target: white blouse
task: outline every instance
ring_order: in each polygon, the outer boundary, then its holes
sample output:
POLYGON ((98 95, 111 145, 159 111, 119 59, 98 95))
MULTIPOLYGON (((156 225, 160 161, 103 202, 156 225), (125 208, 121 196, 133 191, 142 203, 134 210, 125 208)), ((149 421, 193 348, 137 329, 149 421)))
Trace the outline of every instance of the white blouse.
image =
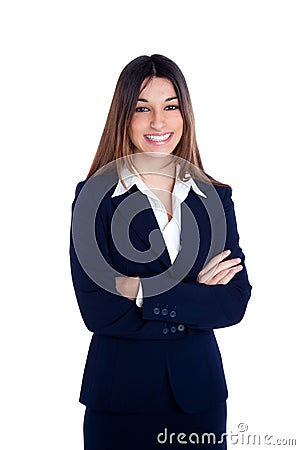
MULTIPOLYGON (((193 189, 196 194, 206 198, 206 195, 200 190, 195 182, 192 178, 185 182, 179 179, 178 175, 180 168, 178 163, 176 167, 176 178, 172 194, 172 218, 169 222, 167 212, 163 204, 150 188, 145 184, 136 171, 135 174, 131 173, 124 163, 121 170, 121 176, 129 190, 135 184, 140 191, 140 192, 147 196, 164 239, 169 255, 171 262, 173 263, 177 256, 180 249, 181 215, 181 205, 188 195, 191 188, 193 189)), ((124 194, 126 191, 120 180, 119 180, 112 197, 124 194)), ((136 299, 137 306, 141 307, 143 303, 142 283, 141 282, 136 299)))

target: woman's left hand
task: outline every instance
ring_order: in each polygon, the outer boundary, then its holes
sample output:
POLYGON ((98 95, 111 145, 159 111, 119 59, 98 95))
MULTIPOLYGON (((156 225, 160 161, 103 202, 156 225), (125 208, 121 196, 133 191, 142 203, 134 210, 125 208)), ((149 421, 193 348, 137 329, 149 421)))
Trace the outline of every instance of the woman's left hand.
POLYGON ((206 265, 199 273, 196 280, 197 282, 209 285, 228 284, 237 272, 241 271, 243 268, 243 266, 239 264, 241 262, 240 258, 234 258, 224 261, 223 261, 229 254, 230 250, 228 250, 218 254, 209 261, 206 265))
POLYGON ((135 277, 129 277, 123 276, 125 277, 115 277, 116 285, 116 290, 123 296, 132 301, 135 301, 139 288, 140 281, 140 277, 139 276, 135 277))

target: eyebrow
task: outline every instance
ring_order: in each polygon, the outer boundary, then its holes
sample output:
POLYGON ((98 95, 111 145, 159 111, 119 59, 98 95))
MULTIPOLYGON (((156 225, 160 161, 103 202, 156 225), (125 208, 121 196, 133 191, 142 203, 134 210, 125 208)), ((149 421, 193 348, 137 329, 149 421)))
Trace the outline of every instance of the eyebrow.
MULTIPOLYGON (((165 102, 168 102, 179 98, 176 96, 175 97, 171 97, 166 99, 165 102)), ((150 102, 146 99, 142 98, 138 98, 138 101, 147 103, 150 102)))

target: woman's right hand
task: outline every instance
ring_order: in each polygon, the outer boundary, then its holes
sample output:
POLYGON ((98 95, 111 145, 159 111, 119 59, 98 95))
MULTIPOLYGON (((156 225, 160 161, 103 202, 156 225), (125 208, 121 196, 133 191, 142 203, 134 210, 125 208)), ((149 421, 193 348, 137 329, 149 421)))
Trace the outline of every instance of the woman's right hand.
POLYGON ((230 250, 226 250, 217 255, 213 257, 199 273, 196 279, 197 282, 209 285, 226 284, 233 278, 235 274, 243 269, 243 266, 238 264, 241 262, 240 258, 236 258, 223 261, 230 253, 230 250))

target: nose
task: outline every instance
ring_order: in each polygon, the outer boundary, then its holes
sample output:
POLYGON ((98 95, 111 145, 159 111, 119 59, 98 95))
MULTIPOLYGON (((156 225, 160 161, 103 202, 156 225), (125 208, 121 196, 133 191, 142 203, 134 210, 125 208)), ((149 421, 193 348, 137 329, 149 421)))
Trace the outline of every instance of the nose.
POLYGON ((153 111, 151 118, 150 124, 151 128, 156 130, 158 131, 163 129, 165 125, 165 120, 164 115, 162 111, 153 111))

